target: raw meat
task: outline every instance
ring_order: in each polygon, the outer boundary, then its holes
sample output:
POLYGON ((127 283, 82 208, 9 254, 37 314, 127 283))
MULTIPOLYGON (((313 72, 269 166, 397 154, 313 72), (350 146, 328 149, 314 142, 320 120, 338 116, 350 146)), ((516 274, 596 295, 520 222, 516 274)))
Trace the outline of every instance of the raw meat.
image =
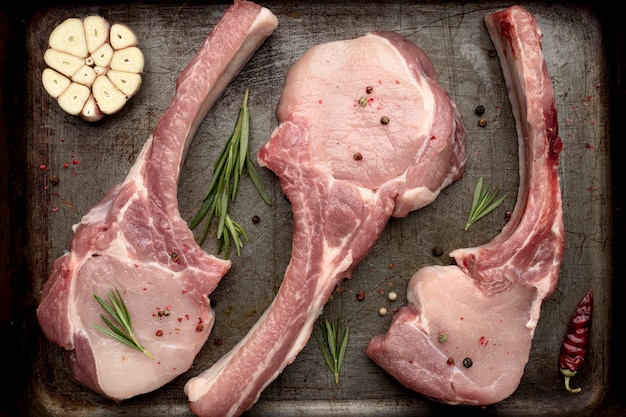
POLYGON ((228 353, 202 374, 190 380, 185 387, 193 411, 200 416, 228 416, 239 415, 254 405, 261 393, 297 355, 309 339, 315 322, 336 285, 344 278, 349 278, 358 264, 368 253, 378 238, 390 216, 401 217, 433 201, 442 189, 461 176, 465 166, 465 130, 458 110, 437 80, 433 65, 424 51, 400 35, 392 32, 378 32, 355 39, 326 43, 311 48, 288 70, 285 86, 277 110, 278 126, 258 155, 259 164, 265 165, 278 175, 282 187, 292 206, 294 221, 291 258, 281 286, 273 302, 246 336, 228 353))
POLYGON ((230 268, 230 262, 209 255, 198 246, 186 222, 180 217, 177 198, 177 186, 180 169, 188 147, 201 121, 232 79, 277 25, 276 17, 268 10, 251 2, 237 1, 224 14, 178 79, 173 100, 162 116, 123 183, 116 186, 75 225, 69 251, 54 262, 51 275, 44 286, 36 315, 46 338, 68 350, 70 367, 75 379, 106 397, 121 400, 157 389, 188 369, 210 333, 215 319, 207 298, 230 268), (94 298, 94 293, 105 299, 113 288, 120 289, 133 321, 134 331, 141 344, 153 355, 153 360, 94 329, 95 323, 105 326, 100 317, 103 310, 94 298))
POLYGON ((510 220, 499 235, 484 245, 475 248, 454 250, 451 254, 458 266, 435 266, 422 268, 411 279, 407 290, 408 306, 403 307, 394 318, 386 334, 375 336, 366 349, 367 355, 404 385, 428 397, 447 403, 485 405, 504 400, 517 389, 528 360, 533 337, 543 300, 550 296, 556 287, 565 245, 558 166, 562 142, 558 135, 557 112, 551 83, 542 52, 542 35, 535 17, 521 7, 515 6, 485 16, 486 26, 498 53, 516 122, 520 153, 520 183, 518 199, 510 220), (438 341, 441 334, 448 338, 445 342, 438 341))

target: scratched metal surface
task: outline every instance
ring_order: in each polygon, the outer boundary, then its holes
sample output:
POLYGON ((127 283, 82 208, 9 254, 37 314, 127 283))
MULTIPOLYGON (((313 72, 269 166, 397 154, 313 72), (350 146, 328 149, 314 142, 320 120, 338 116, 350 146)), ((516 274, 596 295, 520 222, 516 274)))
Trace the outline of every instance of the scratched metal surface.
MULTIPOLYGON (((392 219, 369 255, 328 304, 323 315, 332 319, 341 316, 350 327, 351 335, 340 384, 336 386, 312 338, 297 358, 264 392, 248 416, 409 415, 583 415, 600 407, 610 380, 610 314, 612 262, 609 107, 602 21, 588 8, 571 4, 525 4, 537 16, 544 35, 544 52, 554 86, 564 148, 560 168, 568 245, 558 288, 544 306, 526 371, 518 389, 511 397, 484 410, 443 406, 406 390, 365 357, 364 349, 371 336, 385 332, 394 314, 380 317, 379 306, 391 311, 404 305, 407 279, 421 266, 450 263, 447 253, 456 248, 476 246, 493 238, 505 223, 505 212, 513 209, 519 181, 517 137, 497 58, 490 56, 492 45, 483 24, 484 14, 509 4, 460 2, 432 3, 407 2, 313 2, 262 2, 278 16, 279 27, 236 78, 202 124, 192 144, 180 178, 180 210, 184 219, 191 219, 206 190, 216 158, 233 125, 245 88, 250 88, 251 154, 255 154, 277 124, 274 115, 287 68, 313 44, 360 36, 371 30, 395 30, 422 46, 431 57, 443 85, 460 108, 467 130, 467 172, 459 182, 447 188, 433 204, 402 219, 392 219), (577 397, 565 393, 556 364, 561 339, 576 303, 591 285, 595 291, 595 323, 588 363, 574 381, 584 389, 577 397), (474 185, 482 175, 508 196, 503 205, 465 233, 463 229, 474 185), (484 104, 488 126, 479 128, 474 108, 484 104), (433 256, 433 247, 442 247, 444 256, 433 256), (390 290, 399 294, 395 302, 387 299, 390 290), (363 301, 356 300, 358 290, 366 293, 363 301)), ((122 181, 173 95, 175 80, 228 4, 141 2, 136 4, 94 3, 40 7, 27 24, 28 57, 25 136, 27 141, 28 273, 29 288, 24 297, 26 339, 29 343, 28 381, 19 404, 23 415, 82 416, 190 415, 182 385, 226 353, 252 326, 272 300, 289 260, 292 218, 276 177, 266 169, 260 171, 271 195, 272 205, 266 207, 245 178, 231 212, 250 237, 240 256, 232 255, 233 267, 213 294, 217 321, 207 344, 190 370, 158 391, 115 404, 72 382, 61 349, 47 341, 39 330, 33 313, 52 261, 66 250, 72 227, 113 185, 122 181), (146 59, 142 90, 119 113, 93 125, 65 114, 41 87, 42 55, 51 29, 67 17, 81 17, 99 13, 112 22, 126 22, 137 34, 146 59), (48 178, 58 175, 59 183, 53 186, 48 178)), ((215 254, 215 242, 209 238, 203 247, 215 254)))

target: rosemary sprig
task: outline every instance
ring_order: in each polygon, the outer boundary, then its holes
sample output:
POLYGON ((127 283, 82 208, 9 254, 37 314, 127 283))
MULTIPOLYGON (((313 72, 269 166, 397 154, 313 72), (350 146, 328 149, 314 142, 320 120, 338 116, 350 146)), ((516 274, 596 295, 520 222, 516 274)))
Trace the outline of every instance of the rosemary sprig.
POLYGON ((467 231, 471 225, 495 209, 502 203, 506 196, 506 194, 496 199, 499 192, 498 188, 493 194, 489 192, 492 183, 487 183, 485 187, 483 187, 483 177, 481 176, 478 181, 474 192, 472 204, 466 225, 465 226, 465 231, 467 231))
POLYGON ((111 291, 108 294, 108 298, 111 304, 110 305, 102 298, 95 294, 94 297, 106 312, 110 315, 111 319, 101 313, 101 318, 108 327, 108 329, 103 327, 98 324, 94 324, 94 327, 104 334, 132 348, 140 351, 153 360, 153 357, 137 340, 133 332, 131 318, 124 301, 118 289, 116 287, 115 292, 111 291))
POLYGON ((329 368, 334 375, 336 384, 339 384, 339 375, 343 362, 347 346, 349 333, 349 328, 346 327, 345 332, 342 337, 340 320, 338 318, 335 324, 326 319, 324 323, 320 323, 321 332, 314 332, 314 336, 317 342, 319 348, 329 368), (323 334, 321 337, 319 333, 323 334))
POLYGON ((214 166, 213 176, 208 191, 198 212, 188 226, 193 229, 201 222, 203 218, 208 217, 203 234, 199 240, 200 246, 204 242, 208 233, 210 224, 213 217, 217 218, 218 253, 224 250, 225 258, 229 259, 231 240, 240 256, 240 250, 248 239, 242 227, 229 216, 228 209, 229 201, 235 198, 240 179, 245 169, 258 192, 266 204, 270 204, 269 197, 266 192, 261 177, 253 164, 248 153, 249 135, 249 114, 247 104, 249 92, 246 88, 242 105, 234 129, 222 150, 214 166))

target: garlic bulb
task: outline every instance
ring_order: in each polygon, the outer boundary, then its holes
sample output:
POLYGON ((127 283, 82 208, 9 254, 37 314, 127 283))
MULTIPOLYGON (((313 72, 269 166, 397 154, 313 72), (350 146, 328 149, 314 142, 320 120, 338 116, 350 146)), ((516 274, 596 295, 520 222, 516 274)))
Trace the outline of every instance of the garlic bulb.
POLYGON ((49 95, 56 99, 63 110, 70 114, 79 116, 88 121, 97 121, 120 110, 130 98, 134 96, 141 86, 144 66, 144 55, 139 48, 136 35, 128 26, 118 23, 112 25, 102 16, 89 16, 83 19, 68 18, 53 30, 49 38, 49 47, 44 56, 44 60, 48 67, 42 72, 42 83, 49 95))

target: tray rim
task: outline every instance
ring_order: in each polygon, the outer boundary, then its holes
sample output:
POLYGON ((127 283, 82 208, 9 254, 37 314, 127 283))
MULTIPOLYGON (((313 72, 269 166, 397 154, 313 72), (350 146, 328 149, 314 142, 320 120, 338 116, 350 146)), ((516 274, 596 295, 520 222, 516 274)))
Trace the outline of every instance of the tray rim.
MULTIPOLYGON (((10 230, 9 253, 16 255, 11 261, 8 271, 9 278, 0 282, 3 286, 7 284, 12 295, 20 294, 24 289, 20 282, 27 270, 26 257, 20 245, 25 233, 16 223, 27 209, 24 199, 26 185, 14 179, 26 177, 21 159, 24 146, 20 140, 23 136, 23 130, 20 126, 20 116, 8 116, 10 107, 25 109, 25 104, 18 99, 14 99, 9 103, 0 100, 0 111, 9 128, 0 139, 10 145, 9 153, 2 157, 14 180, 10 182, 11 208, 9 219, 11 225, 10 230)), ((609 96, 610 118, 609 129, 614 159, 624 150, 624 130, 620 122, 626 108, 626 93, 624 89, 624 63, 619 58, 626 45, 626 29, 618 21, 610 6, 604 2, 579 1, 566 3, 585 4, 605 23, 603 40, 609 62, 609 79, 613 93, 609 96)), ((34 307, 20 305, 14 299, 10 309, 10 325, 2 322, 0 329, 8 332, 12 343, 3 349, 7 351, 3 358, 17 358, 2 364, 0 370, 7 370, 7 375, 0 380, 0 388, 9 393, 12 400, 0 407, 0 416, 33 411, 30 407, 22 408, 17 404, 24 399, 24 393, 33 387, 18 365, 29 360, 23 353, 22 344, 34 342, 25 327, 28 323, 24 316, 26 309, 34 307)), ((612 416, 626 413, 626 399, 620 395, 616 377, 626 370, 626 361, 619 353, 624 350, 621 334, 625 326, 613 320, 611 331, 611 362, 609 384, 604 394, 598 396, 598 402, 592 410, 581 410, 582 415, 612 416)), ((626 295, 626 285, 616 277, 624 276, 626 267, 617 261, 626 243, 626 217, 624 213, 625 193, 619 187, 613 186, 613 293, 611 317, 624 316, 626 309, 620 300, 626 295)), ((4 10, 4 3, 0 8, 0 17, 10 22, 10 39, 16 40, 13 47, 6 45, 0 46, 0 56, 9 56, 18 61, 24 58, 19 48, 26 36, 27 23, 39 7, 64 4, 56 1, 48 2, 35 1, 17 6, 17 10, 4 10)), ((24 80, 19 76, 25 72, 16 65, 8 67, 0 64, 0 77, 14 81, 7 89, 9 97, 17 97, 24 80)), ((619 164, 611 164, 612 184, 619 184, 620 171, 619 164)), ((201 4, 205 2, 192 1, 188 4, 201 4)), ((110 3, 126 3, 115 0, 110 3)))

